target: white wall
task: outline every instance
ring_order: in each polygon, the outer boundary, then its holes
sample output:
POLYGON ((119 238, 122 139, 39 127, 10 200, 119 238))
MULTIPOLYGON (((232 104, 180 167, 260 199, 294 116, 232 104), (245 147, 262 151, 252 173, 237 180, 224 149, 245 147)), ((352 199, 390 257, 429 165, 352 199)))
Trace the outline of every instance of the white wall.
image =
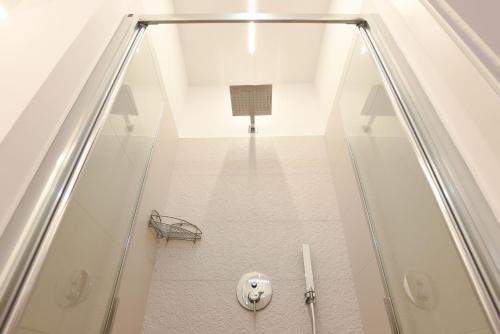
MULTIPOLYGON (((320 112, 320 121, 322 125, 322 133, 324 134, 326 130, 330 114, 333 107, 333 103, 339 87, 349 51, 353 36, 356 31, 355 27, 344 25, 329 25, 325 27, 321 49, 319 56, 314 83, 317 91, 318 101, 320 112)), ((332 0, 328 13, 361 13, 362 0, 332 0)))
POLYGON ((496 126, 500 123, 500 98, 463 52, 457 46, 449 36, 418 0, 397 1, 393 0, 370 0, 371 5, 366 11, 379 14, 386 24, 405 57, 415 73, 477 181, 498 218, 500 218, 500 149, 500 136, 496 126))
POLYGON ((330 162, 336 192, 338 195, 339 210, 342 220, 353 278, 360 311, 360 316, 365 334, 379 334, 391 332, 384 303, 385 293, 370 232, 356 178, 347 145, 339 107, 337 103, 330 117, 325 137, 325 141, 330 162))
POLYGON ((0 118, 0 181, 2 188, 0 195, 0 235, 3 230, 59 128, 112 35, 126 13, 141 11, 138 2, 133 0, 91 1, 54 1, 44 2, 34 1, 24 1, 10 10, 8 19, 0 23, 0 71, 0 100, 2 112, 0 118))
POLYGON ((309 309, 304 302, 305 287, 301 243, 310 243, 317 296, 318 333, 363 333, 342 226, 337 207, 337 199, 322 135, 318 137, 293 137, 218 139, 180 139, 168 199, 163 208, 163 213, 186 219, 202 228, 203 236, 199 242, 173 241, 162 243, 158 251, 143 329, 144 334, 171 332, 178 333, 310 333, 309 309), (236 299, 236 287, 240 276, 249 271, 260 271, 268 275, 272 281, 274 294, 268 307, 255 315, 239 305, 236 299))
MULTIPOLYGON (((176 115, 180 138, 227 137, 239 137, 248 135, 248 127, 250 123, 250 117, 232 117, 231 104, 228 85, 218 85, 216 86, 190 86, 188 92, 184 109, 176 115)), ((256 122, 257 136, 297 136, 322 135, 323 131, 319 116, 319 109, 314 85, 305 83, 296 84, 273 84, 273 105, 272 116, 256 116, 256 122)))
MULTIPOLYGON (((206 24, 184 25, 179 27, 180 36, 190 85, 203 86, 226 84, 268 84, 312 82, 314 79, 318 55, 321 45, 325 25, 303 24, 255 24, 255 54, 250 54, 248 48, 248 24, 234 24, 206 24)), ((257 6, 276 1, 259 2, 257 6)))
MULTIPOLYGON (((150 32, 163 82, 172 112, 175 118, 176 123, 178 122, 177 117, 179 110, 183 110, 187 91, 188 84, 183 55, 178 32, 178 27, 174 25, 161 25, 148 27, 150 32)), ((142 0, 145 13, 174 13, 173 0, 142 0)))
POLYGON ((500 43, 496 31, 496 13, 500 12, 500 3, 496 0, 485 0, 481 1, 481 6, 475 6, 474 2, 459 0, 426 0, 422 2, 434 15, 438 21, 443 23, 450 36, 456 40, 459 45, 463 45, 464 51, 477 67, 488 79, 493 88, 500 94, 500 43))
POLYGON ((2 109, 10 111, 1 114, 0 127, 0 142, 1 142, 55 66, 92 18, 102 12, 106 12, 110 15, 106 24, 108 27, 102 31, 102 36, 93 36, 96 46, 93 51, 97 55, 102 46, 103 41, 110 37, 113 29, 125 13, 132 1, 113 1, 118 8, 111 9, 110 5, 95 0, 87 1, 69 1, 59 0, 44 2, 29 0, 20 2, 9 9, 7 19, 0 24, 0 48, 2 52, 0 56, 0 101, 2 101, 2 109))

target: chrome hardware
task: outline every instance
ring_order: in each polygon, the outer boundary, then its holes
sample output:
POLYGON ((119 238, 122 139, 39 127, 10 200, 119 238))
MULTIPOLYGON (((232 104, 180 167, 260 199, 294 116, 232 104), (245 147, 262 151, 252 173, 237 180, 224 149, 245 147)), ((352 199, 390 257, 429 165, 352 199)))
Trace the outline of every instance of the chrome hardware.
MULTIPOLYGON (((255 290, 248 293, 248 300, 252 303, 253 307, 253 311, 255 314, 256 310, 256 304, 260 301, 261 297, 261 295, 265 292, 263 291, 259 291, 255 290)), ((256 283, 252 283, 251 285, 253 288, 256 288, 257 284, 256 283), (254 286, 255 284, 255 287, 254 286)))
POLYGON ((304 294, 305 298, 305 303, 307 304, 311 304, 315 303, 316 293, 314 290, 310 290, 304 294))
POLYGON ((305 304, 309 306, 311 317, 312 330, 312 334, 316 334, 316 320, 314 307, 316 295, 314 288, 314 281, 312 269, 312 265, 310 247, 308 244, 303 244, 302 247, 303 251, 304 271, 305 275, 306 291, 304 295, 305 297, 305 304))
POLYGON ((244 274, 237 285, 237 298, 242 307, 255 313, 256 312, 266 307, 270 302, 272 295, 272 289, 270 281, 266 275, 255 272, 244 274))
POLYGON ((186 240, 195 242, 201 238, 202 232, 197 226, 183 219, 171 216, 161 215, 154 209, 151 214, 148 226, 154 230, 157 239, 174 240, 186 240))

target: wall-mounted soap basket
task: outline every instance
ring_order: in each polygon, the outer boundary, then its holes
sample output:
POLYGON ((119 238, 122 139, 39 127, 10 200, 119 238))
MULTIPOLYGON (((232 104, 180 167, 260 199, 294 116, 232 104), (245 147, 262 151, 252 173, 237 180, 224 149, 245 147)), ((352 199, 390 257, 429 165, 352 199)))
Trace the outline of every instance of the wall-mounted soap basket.
POLYGON ((185 220, 176 217, 161 215, 155 210, 153 210, 150 217, 149 225, 154 231, 157 239, 176 240, 187 240, 195 242, 199 239, 201 239, 202 232, 196 225, 192 224, 185 220))

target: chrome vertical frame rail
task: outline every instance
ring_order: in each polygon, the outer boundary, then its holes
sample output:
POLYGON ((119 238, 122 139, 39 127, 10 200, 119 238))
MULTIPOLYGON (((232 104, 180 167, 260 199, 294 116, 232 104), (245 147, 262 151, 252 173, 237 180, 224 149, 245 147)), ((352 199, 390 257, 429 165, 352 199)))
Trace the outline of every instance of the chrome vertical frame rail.
POLYGON ((99 130, 103 123, 105 106, 110 104, 116 94, 116 90, 136 47, 139 43, 147 26, 138 24, 137 17, 127 16, 115 34, 107 50, 100 60, 69 113, 16 210, 0 239, 0 333, 4 334, 14 332, 61 221, 70 196, 99 130))
MULTIPOLYGON (((495 265, 495 259, 491 258, 491 247, 496 245, 485 245, 477 229, 478 220, 484 224, 497 224, 496 220, 465 164, 439 120, 432 106, 423 93, 418 96, 420 101, 415 101, 415 95, 419 93, 411 92, 409 86, 411 78, 405 81, 398 75, 396 66, 389 57, 387 50, 383 51, 372 32, 372 27, 367 23, 358 24, 359 32, 373 59, 378 69, 385 87, 399 119, 404 128, 423 171, 427 179, 445 219, 448 229, 463 262, 492 328, 496 333, 500 333, 499 304, 500 291, 499 287, 500 281, 495 265), (425 104, 427 115, 419 114, 423 110, 415 108, 419 105, 425 104), (482 212, 473 212, 475 206, 480 207, 482 212), (454 169, 450 171, 450 163, 454 169), (438 133, 431 133, 436 131, 442 130, 438 133)), ((411 89, 420 90, 419 83, 414 81, 411 89)))

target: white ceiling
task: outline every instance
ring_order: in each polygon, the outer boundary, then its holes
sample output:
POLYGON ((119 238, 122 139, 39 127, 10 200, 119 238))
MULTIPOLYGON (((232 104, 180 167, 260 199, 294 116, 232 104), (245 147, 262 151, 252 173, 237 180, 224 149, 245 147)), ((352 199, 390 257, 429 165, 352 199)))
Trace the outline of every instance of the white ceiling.
MULTIPOLYGON (((199 24, 179 26, 179 33, 189 85, 204 85, 258 83, 295 83, 310 82, 314 81, 324 25, 286 24, 256 24, 255 54, 251 55, 248 50, 248 24, 231 24, 228 30, 228 24, 199 24)), ((247 12, 249 2, 240 0, 174 0, 175 13, 228 13, 247 12)), ((295 13, 325 13, 331 0, 314 0, 310 1, 298 0, 256 0, 256 12, 295 13)))
POLYGON ((248 52, 247 37, 248 24, 232 24, 229 30, 227 24, 196 25, 184 26, 179 28, 182 49, 189 85, 284 83, 313 82, 316 71, 317 61, 320 49, 323 29, 323 25, 261 24, 256 24, 256 52, 252 55, 248 52))
MULTIPOLYGON (((237 13, 246 12, 248 8, 248 0, 174 0, 174 8, 176 13, 237 13)), ((256 0, 256 12, 267 13, 323 13, 327 12, 331 0, 256 0)))

